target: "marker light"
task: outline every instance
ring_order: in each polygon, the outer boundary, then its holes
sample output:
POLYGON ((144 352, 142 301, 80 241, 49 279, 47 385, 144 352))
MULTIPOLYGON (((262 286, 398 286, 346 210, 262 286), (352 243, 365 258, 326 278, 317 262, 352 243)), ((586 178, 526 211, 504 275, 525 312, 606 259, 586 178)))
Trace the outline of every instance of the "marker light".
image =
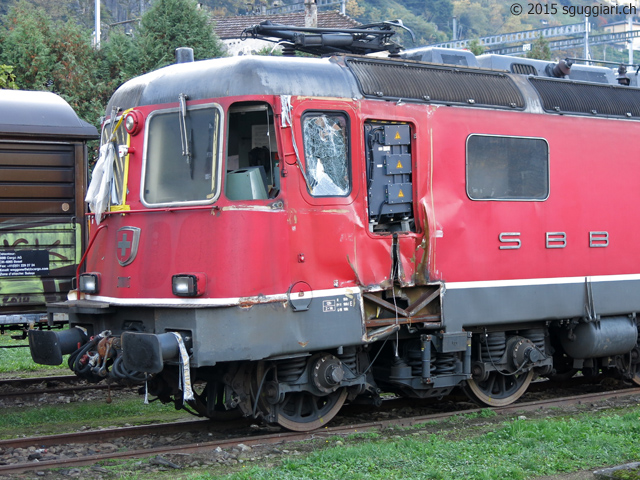
POLYGON ((80 292, 84 293, 93 294, 97 294, 99 290, 99 285, 100 273, 84 273, 79 276, 79 288, 80 292))
POLYGON ((143 116, 139 111, 133 110, 126 114, 124 121, 125 128, 129 135, 135 135, 141 130, 143 122, 143 116))
POLYGON ((178 274, 172 276, 172 291, 174 295, 182 297, 194 297, 202 295, 204 293, 206 285, 206 277, 202 274, 178 274))

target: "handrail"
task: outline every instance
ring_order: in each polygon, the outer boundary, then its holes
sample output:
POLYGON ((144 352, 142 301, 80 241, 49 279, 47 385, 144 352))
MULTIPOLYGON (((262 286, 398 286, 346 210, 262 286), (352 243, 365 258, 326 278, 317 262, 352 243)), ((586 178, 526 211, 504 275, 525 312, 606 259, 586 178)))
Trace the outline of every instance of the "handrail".
POLYGON ((99 232, 103 229, 107 228, 108 226, 107 224, 103 224, 98 226, 93 235, 86 250, 77 266, 76 273, 76 288, 79 294, 80 291, 79 286, 79 277, 81 268, 86 259, 86 258, 94 243, 96 239, 99 232))

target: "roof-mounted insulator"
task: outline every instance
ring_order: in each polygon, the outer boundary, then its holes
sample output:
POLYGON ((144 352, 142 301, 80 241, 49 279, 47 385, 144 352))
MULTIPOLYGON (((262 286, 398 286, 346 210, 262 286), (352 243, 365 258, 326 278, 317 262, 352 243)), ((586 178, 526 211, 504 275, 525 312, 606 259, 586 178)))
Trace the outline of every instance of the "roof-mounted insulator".
POLYGON ((194 62, 194 56, 193 49, 189 47, 180 47, 175 50, 176 64, 194 62))
POLYGON ((569 75, 571 67, 573 63, 571 59, 565 59, 560 61, 556 65, 551 64, 547 65, 545 70, 548 76, 553 77, 559 78, 563 78, 569 75))

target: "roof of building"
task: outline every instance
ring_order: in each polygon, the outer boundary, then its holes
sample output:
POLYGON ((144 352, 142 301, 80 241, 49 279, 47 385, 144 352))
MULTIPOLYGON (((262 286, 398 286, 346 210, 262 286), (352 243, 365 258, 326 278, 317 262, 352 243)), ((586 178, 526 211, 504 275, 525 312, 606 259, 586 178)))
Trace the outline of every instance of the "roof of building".
MULTIPOLYGON (((305 16, 304 12, 299 12, 282 15, 251 15, 227 17, 213 17, 212 19, 215 24, 215 33, 222 39, 240 38, 244 29, 268 20, 274 23, 284 24, 301 27, 305 27, 305 16)), ((354 28, 360 25, 360 23, 341 13, 336 11, 323 11, 317 13, 317 19, 318 27, 323 28, 354 28)))

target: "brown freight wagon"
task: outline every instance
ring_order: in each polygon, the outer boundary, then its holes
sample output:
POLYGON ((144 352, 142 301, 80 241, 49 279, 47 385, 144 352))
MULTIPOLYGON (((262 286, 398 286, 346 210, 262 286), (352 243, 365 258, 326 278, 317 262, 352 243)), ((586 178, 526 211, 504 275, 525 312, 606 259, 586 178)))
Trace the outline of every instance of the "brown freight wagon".
MULTIPOLYGON (((26 329, 31 325, 46 325, 47 320, 45 304, 66 299, 86 242, 84 193, 87 181, 87 141, 99 136, 96 128, 78 117, 69 104, 56 94, 48 92, 0 90, 0 330, 26 329)), ((54 320, 59 324, 66 319, 58 317, 54 320)))

